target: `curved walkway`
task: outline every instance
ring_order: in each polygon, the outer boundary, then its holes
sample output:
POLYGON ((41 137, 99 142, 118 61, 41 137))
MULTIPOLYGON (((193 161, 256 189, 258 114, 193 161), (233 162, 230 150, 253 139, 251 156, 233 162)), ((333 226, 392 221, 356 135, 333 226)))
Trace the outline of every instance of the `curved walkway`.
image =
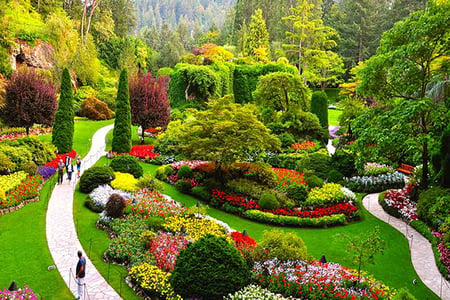
POLYGON ((421 280, 434 292, 443 299, 450 300, 450 285, 444 278, 439 271, 436 265, 433 251, 431 245, 428 240, 423 237, 420 233, 403 221, 387 214, 378 202, 379 193, 375 194, 369 194, 363 198, 363 205, 368 211, 379 219, 387 223, 402 233, 407 238, 410 248, 412 262, 415 269, 421 280))
MULTIPOLYGON (((73 215, 73 199, 75 182, 69 183, 66 181, 61 185, 56 185, 51 196, 48 206, 46 218, 46 233, 48 246, 56 266, 65 282, 75 297, 77 297, 77 286, 74 278, 76 264, 78 260, 77 251, 82 250, 86 260, 86 276, 85 281, 86 287, 83 299, 121 299, 117 292, 113 289, 101 275, 94 266, 91 261, 86 255, 77 236, 73 215)), ((106 134, 113 128, 113 124, 100 129, 94 134, 90 151, 82 162, 82 171, 92 166, 99 158, 105 154, 105 140, 106 134)))

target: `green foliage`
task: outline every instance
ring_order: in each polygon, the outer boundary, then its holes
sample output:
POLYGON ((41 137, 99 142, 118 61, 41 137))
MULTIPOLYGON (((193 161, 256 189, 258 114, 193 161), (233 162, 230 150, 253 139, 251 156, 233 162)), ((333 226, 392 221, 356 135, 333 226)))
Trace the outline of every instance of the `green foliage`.
POLYGON ((300 161, 298 161, 296 170, 309 174, 314 174, 321 178, 328 178, 328 172, 330 168, 330 158, 327 154, 323 154, 319 152, 315 152, 317 153, 308 154, 303 157, 300 161))
POLYGON ((275 173, 270 165, 262 162, 256 162, 251 165, 249 172, 245 173, 246 178, 253 180, 269 188, 273 188, 277 185, 277 181, 275 173))
POLYGON ((328 177, 329 182, 338 183, 342 182, 344 175, 342 173, 335 169, 331 169, 328 173, 328 177))
POLYGON ((109 184, 115 177, 113 170, 109 167, 103 166, 105 167, 92 167, 86 170, 81 176, 79 185, 80 187, 80 191, 84 193, 89 193, 97 187, 103 184, 109 184))
POLYGON ((339 235, 348 241, 347 248, 347 253, 352 256, 353 261, 358 267, 358 280, 360 279, 361 267, 366 263, 375 264, 375 256, 379 253, 384 254, 384 249, 385 241, 380 238, 379 233, 379 227, 375 227, 373 231, 367 233, 351 236, 344 234, 339 235))
POLYGON ((342 149, 337 149, 335 153, 332 155, 330 167, 338 171, 344 175, 345 177, 349 177, 353 176, 356 172, 355 161, 354 155, 350 151, 342 149))
POLYGON ((232 192, 237 194, 251 197, 253 199, 259 199, 263 193, 267 190, 267 187, 252 180, 251 180, 244 178, 240 178, 238 179, 234 179, 227 181, 226 185, 228 189, 232 192))
POLYGON ((183 179, 179 179, 175 184, 175 188, 184 193, 189 193, 192 187, 191 181, 183 179))
POLYGON ((177 174, 177 177, 181 179, 182 178, 191 178, 192 176, 192 170, 188 165, 184 165, 180 167, 177 174))
POLYGON ((339 106, 342 110, 343 111, 339 118, 339 125, 344 127, 348 127, 354 119, 363 113, 366 109, 363 102, 360 99, 356 98, 347 98, 339 102, 339 106))
POLYGON ((131 148, 131 117, 129 95, 128 77, 127 72, 124 68, 120 74, 119 87, 117 95, 116 106, 116 117, 114 125, 112 145, 112 151, 119 153, 126 153, 130 152, 131 148))
POLYGON ((274 194, 270 193, 263 193, 260 198, 258 202, 258 204, 261 208, 269 210, 275 209, 279 208, 280 205, 277 199, 274 194))
POLYGON ((153 175, 149 173, 147 173, 140 177, 138 182, 137 185, 140 189, 147 189, 151 191, 156 191, 163 192, 164 190, 164 186, 162 182, 156 179, 155 179, 153 175))
POLYGON ((393 300, 416 300, 417 298, 412 295, 407 289, 403 288, 402 288, 398 290, 397 289, 396 293, 392 299, 393 300))
POLYGON ((191 193, 202 200, 205 201, 209 202, 209 201, 211 197, 211 193, 203 186, 196 186, 192 188, 191 193))
POLYGON ((294 233, 290 232, 284 232, 279 230, 275 230, 267 231, 265 230, 261 241, 258 246, 264 248, 268 250, 268 259, 277 258, 282 261, 295 260, 307 260, 309 257, 307 253, 307 248, 303 241, 301 237, 294 233))
POLYGON ((306 185, 302 185, 295 183, 289 185, 286 189, 286 193, 288 197, 295 200, 297 206, 301 205, 302 202, 306 200, 308 193, 306 185))
POLYGON ((233 92, 236 103, 250 103, 254 102, 253 93, 256 89, 258 82, 260 76, 268 74, 274 72, 284 72, 292 74, 297 74, 297 70, 294 66, 283 64, 285 63, 274 63, 269 63, 264 64, 240 65, 236 65, 234 74, 233 83, 233 92))
POLYGON ((421 220, 428 224, 432 225, 435 217, 431 208, 435 205, 439 197, 446 195, 450 195, 450 190, 439 187, 433 187, 420 193, 419 198, 417 205, 417 214, 421 220))
POLYGON ((263 12, 261 9, 257 9, 251 17, 251 21, 249 25, 249 31, 246 37, 245 46, 243 50, 244 54, 249 55, 256 55, 255 50, 259 48, 265 48, 269 51, 269 34, 267 30, 266 23, 263 17, 263 12))
POLYGON ((255 92, 253 94, 253 98, 259 106, 266 108, 270 108, 275 111, 286 111, 293 105, 299 105, 303 111, 309 111, 310 105, 310 91, 301 80, 301 78, 297 75, 285 72, 274 72, 266 75, 260 76, 255 92))
POLYGON ((204 111, 191 110, 192 116, 184 123, 176 128, 172 128, 169 124, 166 134, 170 135, 177 131, 177 142, 176 149, 188 158, 193 159, 207 160, 224 163, 229 163, 245 159, 247 153, 274 149, 279 149, 279 142, 277 138, 270 134, 268 129, 260 122, 257 119, 254 113, 254 108, 250 106, 243 106, 233 103, 229 99, 225 98, 215 101, 211 101, 207 103, 208 109, 204 111))
POLYGON ((311 112, 315 114, 319 119, 320 123, 323 128, 328 129, 328 98, 325 92, 315 92, 312 94, 311 103, 311 112))
POLYGON ((118 155, 114 157, 111 161, 110 166, 114 171, 123 173, 127 173, 131 174, 136 178, 140 178, 143 174, 143 169, 139 162, 137 158, 133 156, 124 154, 125 155, 118 155))
POLYGON ((282 114, 276 114, 272 119, 273 123, 267 125, 276 133, 288 132, 295 136, 298 140, 302 139, 307 140, 322 140, 326 139, 328 134, 328 130, 324 131, 321 126, 319 120, 316 115, 312 114, 311 112, 307 112, 303 111, 300 107, 293 106, 288 109, 288 111, 282 114))
POLYGON ((74 115, 73 98, 71 80, 70 74, 67 68, 65 68, 62 75, 60 100, 53 125, 52 139, 52 143, 57 147, 59 153, 67 153, 71 151, 73 142, 74 126, 74 115))
POLYGON ((16 147, 23 147, 27 148, 30 153, 32 154, 34 162, 39 165, 43 165, 47 162, 51 161, 56 158, 55 151, 55 147, 51 144, 46 142, 42 142, 38 137, 34 136, 29 136, 7 143, 11 146, 16 147))
POLYGON ((77 47, 77 51, 73 59, 72 64, 73 69, 75 72, 79 81, 83 85, 94 85, 98 82, 99 72, 100 63, 97 57, 97 49, 93 40, 89 35, 84 42, 80 41, 77 47))
POLYGON ((277 137, 280 139, 280 140, 282 148, 287 148, 289 147, 296 142, 296 141, 295 137, 291 134, 286 132, 282 133, 277 137))
POLYGON ((441 141, 440 155, 441 157, 441 183, 442 187, 446 188, 450 188, 450 126, 449 124, 442 134, 441 141))
POLYGON ((181 250, 174 269, 170 277, 170 281, 175 291, 183 297, 220 297, 236 291, 248 284, 250 277, 250 271, 246 265, 241 255, 236 248, 223 238, 208 235, 201 238, 197 241, 188 245, 186 249, 181 250))
POLYGON ((1 152, 2 150, 1 146, 0 149, 0 174, 7 174, 9 169, 11 171, 12 171, 16 169, 16 167, 15 163, 12 162, 8 155, 3 152, 1 152))
POLYGON ((312 189, 317 187, 319 188, 323 186, 324 184, 324 180, 316 175, 312 175, 307 177, 308 185, 309 188, 312 189))
POLYGON ((120 218, 123 214, 126 204, 125 200, 121 195, 117 194, 113 194, 109 197, 108 201, 105 206, 105 211, 107 216, 114 218, 120 218))

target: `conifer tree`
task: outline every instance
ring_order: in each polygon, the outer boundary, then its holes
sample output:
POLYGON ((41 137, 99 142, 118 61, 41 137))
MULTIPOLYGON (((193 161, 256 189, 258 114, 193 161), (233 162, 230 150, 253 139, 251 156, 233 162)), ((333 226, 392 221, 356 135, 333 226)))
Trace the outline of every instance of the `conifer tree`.
POLYGON ((440 148, 441 154, 441 185, 445 188, 450 188, 450 125, 448 125, 448 126, 444 131, 441 138, 441 150, 440 148))
POLYGON ((319 92, 314 92, 311 99, 311 112, 315 114, 319 119, 322 128, 327 129, 328 127, 328 98, 325 92, 321 91, 317 91, 319 92))
POLYGON ((244 53, 247 55, 253 55, 255 49, 262 48, 266 48, 269 53, 269 34, 267 28, 266 23, 263 17, 263 13, 261 9, 257 9, 253 15, 252 14, 251 22, 249 25, 249 31, 247 35, 245 44, 244 49, 244 53))
POLYGON ((113 133, 112 147, 112 151, 118 153, 126 153, 130 152, 131 148, 131 114, 130 107, 129 90, 128 77, 126 69, 122 69, 120 75, 119 84, 116 103, 116 115, 113 133))
POLYGON ((54 121, 53 126, 52 142, 57 148, 59 153, 67 153, 72 150, 74 129, 74 117, 73 98, 70 73, 66 67, 63 71, 61 83, 60 99, 54 121))

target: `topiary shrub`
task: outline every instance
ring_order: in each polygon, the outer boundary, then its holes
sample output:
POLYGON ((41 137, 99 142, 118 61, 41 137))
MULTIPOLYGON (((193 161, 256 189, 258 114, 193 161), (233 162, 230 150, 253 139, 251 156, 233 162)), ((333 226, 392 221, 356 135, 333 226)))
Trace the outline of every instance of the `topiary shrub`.
POLYGON ((324 180, 315 175, 310 175, 312 176, 308 176, 306 179, 308 182, 308 187, 311 189, 318 187, 322 187, 324 184, 324 180))
POLYGON ((355 156, 349 151, 341 149, 337 149, 335 153, 332 155, 331 162, 331 168, 335 169, 341 173, 346 177, 352 177, 356 172, 357 171, 355 165, 355 156))
POLYGON ((177 262, 169 280, 175 292, 184 298, 193 297, 204 297, 204 299, 215 299, 231 293, 235 292, 248 284, 251 276, 250 272, 240 253, 236 248, 223 238, 210 235, 206 235, 195 242, 188 245, 186 249, 181 250, 177 258, 177 262))
POLYGON ((126 69, 123 69, 120 74, 119 85, 117 94, 116 109, 116 115, 113 132, 112 147, 112 151, 118 153, 126 153, 130 152, 132 144, 131 123, 131 116, 129 96, 129 86, 128 77, 126 69))
POLYGON ((257 246, 268 250, 267 256, 268 255, 267 259, 277 258, 282 261, 295 260, 305 260, 309 258, 307 252, 307 248, 302 239, 302 238, 294 233, 279 231, 281 230, 273 230, 269 231, 265 230, 261 241, 257 246))
POLYGON ((328 129, 328 98, 325 92, 321 91, 317 91, 312 94, 311 103, 311 112, 316 115, 319 119, 320 123, 322 127, 328 129))
POLYGON ((263 193, 261 197, 258 202, 258 204, 261 208, 269 210, 275 209, 279 208, 279 203, 276 197, 276 196, 271 193, 263 193))
POLYGON ((108 201, 105 206, 105 211, 107 216, 114 218, 119 218, 123 215, 126 204, 125 200, 121 195, 113 193, 109 198, 108 201))
POLYGON ((289 185, 286 189, 287 196, 292 199, 296 201, 296 205, 300 205, 307 197, 308 193, 307 191, 307 187, 304 185, 302 185, 295 183, 289 185))
POLYGON ((175 188, 184 193, 189 193, 192 187, 191 181, 182 179, 180 180, 178 180, 175 184, 175 188))
POLYGON ((335 169, 331 169, 328 173, 328 181, 331 182, 336 183, 340 183, 343 179, 344 175, 340 172, 335 169))
POLYGON ((431 209, 433 206, 441 196, 450 195, 450 190, 439 187, 433 187, 420 193, 419 198, 417 205, 417 215, 426 223, 430 225, 433 223, 433 215, 431 209))
POLYGON ((103 166, 95 166, 97 167, 92 167, 85 171, 82 175, 80 179, 80 191, 84 193, 90 193, 94 189, 99 186, 105 184, 109 184, 115 177, 113 170, 109 167, 103 166))
POLYGON ((192 170, 188 165, 184 165, 180 167, 177 174, 177 178, 191 178, 192 176, 192 170))
POLYGON ((102 101, 97 99, 93 97, 89 97, 81 104, 80 115, 80 116, 85 117, 91 120, 108 120, 112 118, 113 118, 113 113, 109 108, 107 104, 102 101))
POLYGON ((110 164, 110 166, 114 171, 123 173, 127 173, 131 174, 136 178, 140 178, 143 174, 143 169, 139 163, 139 162, 136 157, 129 155, 116 155, 112 160, 110 164))

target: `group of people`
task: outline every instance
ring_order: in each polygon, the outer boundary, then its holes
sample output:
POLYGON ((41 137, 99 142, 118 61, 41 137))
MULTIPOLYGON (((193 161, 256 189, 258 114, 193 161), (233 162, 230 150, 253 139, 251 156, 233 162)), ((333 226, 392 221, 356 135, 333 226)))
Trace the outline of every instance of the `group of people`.
MULTIPOLYGON (((72 163, 72 158, 66 154, 65 161, 64 162, 62 158, 58 163, 57 167, 58 175, 58 185, 62 184, 63 180, 64 170, 66 170, 67 174, 67 179, 70 185, 72 178, 72 174, 74 171, 74 167, 72 163)), ((78 156, 76 162, 77 173, 77 177, 80 178, 81 166, 81 158, 82 157, 78 156)))

